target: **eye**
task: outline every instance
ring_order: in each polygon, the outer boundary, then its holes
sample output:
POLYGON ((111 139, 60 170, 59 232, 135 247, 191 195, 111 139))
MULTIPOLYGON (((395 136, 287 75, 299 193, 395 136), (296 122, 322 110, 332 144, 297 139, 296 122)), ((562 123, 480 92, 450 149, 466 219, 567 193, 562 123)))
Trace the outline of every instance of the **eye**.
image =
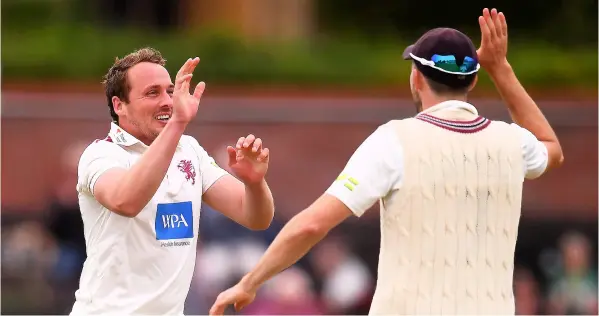
POLYGON ((168 89, 167 91, 167 95, 168 93, 171 97, 173 95, 174 91, 174 89, 168 89))
POLYGON ((158 95, 158 92, 155 90, 150 90, 147 94, 147 95, 152 96, 158 95))

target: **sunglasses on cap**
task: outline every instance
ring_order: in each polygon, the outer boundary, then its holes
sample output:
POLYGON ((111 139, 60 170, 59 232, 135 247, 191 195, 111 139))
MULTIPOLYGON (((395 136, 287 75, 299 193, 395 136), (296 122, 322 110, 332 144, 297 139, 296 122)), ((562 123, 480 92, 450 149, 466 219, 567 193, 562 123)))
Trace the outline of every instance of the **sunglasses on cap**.
POLYGON ((409 54, 412 59, 417 61, 421 64, 438 70, 445 73, 457 75, 468 75, 476 73, 480 68, 480 64, 474 59, 470 57, 466 56, 463 61, 462 65, 458 65, 455 56, 451 55, 433 55, 430 60, 418 57, 411 53, 409 54))

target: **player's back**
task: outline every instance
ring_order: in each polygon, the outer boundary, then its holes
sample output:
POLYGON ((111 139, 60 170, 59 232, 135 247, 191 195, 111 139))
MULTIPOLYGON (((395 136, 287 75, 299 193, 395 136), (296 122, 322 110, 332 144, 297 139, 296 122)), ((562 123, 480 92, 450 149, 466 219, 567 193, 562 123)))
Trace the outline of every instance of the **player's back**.
POLYGON ((399 190, 392 192, 381 201, 381 251, 379 261, 377 289, 372 303, 371 314, 514 314, 512 283, 514 253, 521 207, 522 185, 524 179, 521 135, 514 126, 503 122, 491 121, 464 111, 436 111, 434 116, 423 114, 416 117, 392 122, 404 154, 404 173, 399 190))

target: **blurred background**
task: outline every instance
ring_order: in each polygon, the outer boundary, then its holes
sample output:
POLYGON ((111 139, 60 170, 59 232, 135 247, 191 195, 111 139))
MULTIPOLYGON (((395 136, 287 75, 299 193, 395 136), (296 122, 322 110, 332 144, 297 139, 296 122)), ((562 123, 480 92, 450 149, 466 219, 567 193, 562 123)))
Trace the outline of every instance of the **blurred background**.
MULTIPOLYGON (((559 135, 566 156, 565 166, 537 180, 525 182, 522 214, 516 256, 514 289, 518 314, 597 314, 597 117, 597 0, 474 1, 444 2, 369 0, 2 0, 2 13, 1 232, 2 314, 64 314, 70 312, 85 253, 85 243, 75 188, 77 161, 85 146, 107 134, 110 120, 100 81, 116 56, 122 56, 140 47, 151 46, 163 52, 172 75, 188 57, 198 56, 202 59, 194 77, 208 83, 197 119, 188 131, 224 167, 225 147, 250 132, 262 138, 273 153, 268 179, 276 200, 276 219, 266 232, 250 232, 206 207, 202 210, 200 239, 195 275, 187 301, 186 314, 205 314, 219 292, 234 283, 255 263, 285 222, 316 199, 333 181, 357 146, 383 122, 415 115, 409 91, 409 62, 401 61, 401 51, 429 28, 441 26, 458 28, 480 43, 477 20, 483 7, 497 7, 506 14, 510 30, 509 59, 522 82, 533 95, 559 135)), ((375 285, 380 236, 378 206, 363 217, 346 221, 295 266, 273 279, 244 314, 367 314, 375 285)), ((471 100, 483 115, 493 119, 510 120, 505 108, 483 70, 471 100)))

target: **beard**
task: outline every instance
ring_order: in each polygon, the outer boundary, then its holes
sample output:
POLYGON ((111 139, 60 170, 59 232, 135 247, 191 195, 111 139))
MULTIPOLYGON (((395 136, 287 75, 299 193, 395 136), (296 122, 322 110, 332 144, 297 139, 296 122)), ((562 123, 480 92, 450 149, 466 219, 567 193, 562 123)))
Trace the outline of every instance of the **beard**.
POLYGON ((151 127, 152 122, 151 120, 147 122, 142 121, 135 119, 129 119, 129 121, 136 129, 139 135, 133 135, 144 143, 148 142, 150 143, 154 141, 158 136, 159 132, 151 127))

